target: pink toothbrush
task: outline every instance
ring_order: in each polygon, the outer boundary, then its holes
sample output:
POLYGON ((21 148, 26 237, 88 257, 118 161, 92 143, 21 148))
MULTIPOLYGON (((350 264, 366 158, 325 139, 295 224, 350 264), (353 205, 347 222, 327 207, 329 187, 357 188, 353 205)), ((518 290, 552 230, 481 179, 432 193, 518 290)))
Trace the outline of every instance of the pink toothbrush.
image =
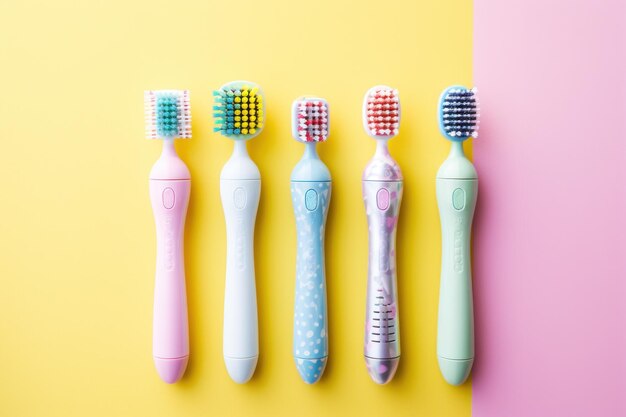
POLYGON ((190 191, 190 173, 183 161, 177 156, 174 144, 174 138, 191 138, 191 121, 188 90, 145 91, 146 125, 148 139, 163 139, 163 149, 160 157, 153 166, 150 175, 150 196, 156 224, 157 242, 157 254, 153 322, 153 356, 156 368, 162 380, 168 383, 173 383, 179 380, 185 372, 189 355, 188 326, 183 250, 185 221, 190 191))

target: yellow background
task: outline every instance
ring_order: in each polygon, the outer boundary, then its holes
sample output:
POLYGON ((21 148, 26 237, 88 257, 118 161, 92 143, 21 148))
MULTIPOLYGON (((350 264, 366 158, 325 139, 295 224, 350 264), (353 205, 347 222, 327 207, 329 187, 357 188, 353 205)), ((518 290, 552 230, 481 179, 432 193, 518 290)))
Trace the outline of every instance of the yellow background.
POLYGON ((435 112, 439 92, 450 83, 471 85, 472 15, 471 1, 268 1, 58 0, 52 1, 0 0, 0 174, 3 184, 0 208, 0 416, 10 416, 399 416, 468 416, 471 411, 471 386, 449 387, 438 373, 435 349, 440 234, 433 179, 450 146, 437 131, 435 112), (262 194, 256 230, 256 255, 261 357, 253 381, 241 387, 230 381, 222 361, 221 343, 225 256, 225 229, 219 196, 219 172, 231 152, 232 142, 212 133, 210 90, 234 79, 250 79, 265 88, 268 121, 262 134, 248 145, 262 173, 262 194), (187 226, 186 253, 192 357, 183 381, 170 387, 159 380, 151 358, 151 319, 155 247, 154 226, 148 195, 148 172, 160 153, 160 142, 143 140, 143 89, 190 88, 193 113, 193 139, 176 143, 192 174, 192 193, 187 226), (359 177, 376 147, 361 126, 361 101, 366 89, 382 82, 400 90, 403 114, 400 135, 389 144, 405 175, 405 191, 399 224, 398 247, 402 357, 396 378, 388 386, 377 386, 368 377, 362 354, 367 265, 367 232, 359 177), (318 147, 334 178, 327 234, 327 266, 331 357, 323 379, 315 386, 306 386, 299 378, 290 354, 295 262, 295 229, 289 191, 289 175, 304 149, 290 137, 290 103, 301 94, 315 94, 329 99, 332 129, 329 141, 318 147))

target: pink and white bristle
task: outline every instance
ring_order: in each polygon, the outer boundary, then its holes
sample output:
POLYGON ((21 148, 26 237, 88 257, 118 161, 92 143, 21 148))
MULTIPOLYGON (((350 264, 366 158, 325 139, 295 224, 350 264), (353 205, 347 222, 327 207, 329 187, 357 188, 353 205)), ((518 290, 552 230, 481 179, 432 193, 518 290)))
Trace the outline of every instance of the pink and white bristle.
POLYGON ((295 117, 293 125, 294 131, 292 132, 295 139, 302 142, 323 142, 327 140, 329 133, 328 103, 324 99, 316 98, 300 98, 294 102, 294 109, 293 113, 295 117))

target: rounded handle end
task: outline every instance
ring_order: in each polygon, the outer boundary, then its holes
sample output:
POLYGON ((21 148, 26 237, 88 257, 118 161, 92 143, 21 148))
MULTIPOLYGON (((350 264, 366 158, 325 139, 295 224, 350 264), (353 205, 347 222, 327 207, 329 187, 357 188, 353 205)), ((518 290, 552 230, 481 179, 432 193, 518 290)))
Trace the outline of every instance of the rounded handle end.
POLYGON ((160 377, 163 381, 169 384, 172 384, 180 380, 185 372, 187 365, 189 356, 186 356, 178 358, 162 358, 154 357, 155 366, 160 377))
POLYGON ((255 356, 247 358, 236 358, 224 356, 224 360, 229 375, 234 382, 241 384, 248 382, 251 378, 255 371, 258 359, 258 356, 255 356))
POLYGON ((327 361, 327 357, 306 359, 296 357, 295 360, 297 369, 301 377, 305 383, 309 384, 313 384, 319 381, 325 369, 327 361))
POLYGON ((366 356, 365 359, 368 372, 373 381, 381 385, 386 384, 392 380, 397 370, 400 358, 400 357, 379 359, 377 358, 371 358, 366 356))
POLYGON ((438 357, 439 367, 444 379, 450 384, 455 386, 462 385, 467 379, 470 373, 474 360, 473 358, 467 359, 451 359, 440 357, 438 357))

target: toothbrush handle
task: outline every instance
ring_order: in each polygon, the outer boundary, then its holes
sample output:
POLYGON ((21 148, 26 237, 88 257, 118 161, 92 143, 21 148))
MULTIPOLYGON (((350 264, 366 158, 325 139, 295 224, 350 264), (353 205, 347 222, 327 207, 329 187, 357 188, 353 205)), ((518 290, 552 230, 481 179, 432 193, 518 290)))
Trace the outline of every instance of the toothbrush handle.
POLYGON ((442 264, 441 269, 437 348, 440 369, 445 379, 453 385, 459 385, 467 379, 474 359, 474 328, 470 253, 471 229, 477 194, 477 179, 445 179, 437 178, 437 198, 440 214, 442 234, 442 264))
POLYGON ((376 181, 364 180, 362 184, 364 201, 368 221, 369 237, 369 260, 367 294, 364 351, 370 374, 377 383, 386 383, 394 376, 400 354, 400 331, 397 305, 396 238, 397 222, 401 203, 403 188, 403 181, 376 181))
POLYGON ((183 249, 184 243, 184 229, 190 191, 190 180, 154 180, 150 181, 150 196, 156 224, 157 244, 157 254, 153 322, 153 354, 156 366, 162 379, 169 383, 177 382, 184 372, 189 354, 188 325, 183 249))
POLYGON ((297 235, 296 283, 293 350, 298 371, 305 382, 310 383, 317 382, 323 373, 328 355, 328 341, 324 246, 325 225, 331 194, 331 182, 305 182, 291 181, 291 191, 296 221, 297 235))
POLYGON ((227 251, 223 339, 223 355, 231 378, 241 384, 250 379, 254 371, 259 353, 258 340, 258 326, 254 260, 254 232, 256 216, 260 197, 261 180, 245 180, 221 179, 220 184, 221 199, 226 221, 227 239, 227 251))

